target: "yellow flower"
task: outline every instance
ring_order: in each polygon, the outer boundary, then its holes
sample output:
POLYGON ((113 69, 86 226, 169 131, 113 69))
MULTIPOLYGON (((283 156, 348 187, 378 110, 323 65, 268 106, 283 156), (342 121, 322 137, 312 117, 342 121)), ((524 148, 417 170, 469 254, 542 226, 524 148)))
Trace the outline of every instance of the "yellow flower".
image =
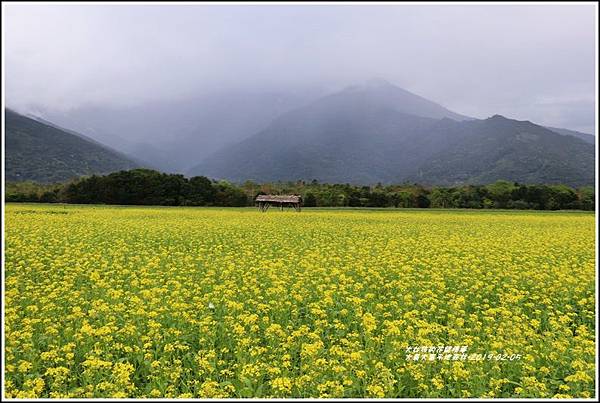
POLYGON ((362 318, 363 327, 367 333, 370 333, 377 328, 377 322, 375 318, 372 314, 368 313, 365 313, 362 318))
POLYGON ((21 361, 18 366, 18 371, 22 373, 26 373, 32 368, 32 364, 30 362, 26 361, 21 361))
POLYGON ((289 395, 292 389, 292 384, 293 386, 291 379, 290 379, 286 377, 279 377, 274 379, 270 382, 271 386, 275 392, 279 395, 289 395))
POLYGON ((5 395, 12 398, 109 398, 344 397, 539 398, 592 396, 595 390, 595 215, 577 212, 353 210, 311 210, 297 214, 263 214, 247 209, 31 205, 7 203, 6 207, 5 246, 5 395), (504 359, 468 361, 459 358, 429 359, 430 348, 468 346, 467 355, 492 353, 504 359), (427 357, 424 361, 407 351, 415 347, 427 357))

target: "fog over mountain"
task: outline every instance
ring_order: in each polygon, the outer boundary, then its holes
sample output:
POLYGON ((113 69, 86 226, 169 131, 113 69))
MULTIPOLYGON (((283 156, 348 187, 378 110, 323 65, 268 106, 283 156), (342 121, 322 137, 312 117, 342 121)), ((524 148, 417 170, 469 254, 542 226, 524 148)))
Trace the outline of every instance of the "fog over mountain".
POLYGON ((4 3, 2 16, 5 33, 6 87, 6 105, 21 112, 64 111, 85 107, 125 108, 155 102, 171 102, 230 91, 287 92, 313 86, 332 92, 372 77, 382 77, 399 86, 468 116, 483 118, 497 113, 554 127, 590 132, 594 129, 595 37, 593 4, 463 5, 356 4, 352 5, 178 5, 69 5, 4 3))
POLYGON ((48 111, 33 113, 34 116, 43 116, 45 119, 91 136, 105 144, 117 148, 162 170, 173 172, 183 172, 217 150, 247 137, 262 129, 279 115, 313 100, 320 93, 316 88, 299 91, 232 91, 212 93, 187 99, 174 101, 157 101, 126 107, 87 106, 66 111, 48 111))
MULTIPOLYGON (((404 105, 394 112, 430 119, 450 119, 458 122, 500 115, 519 121, 529 121, 563 135, 568 134, 593 145, 595 128, 595 36, 593 4, 506 5, 407 5, 403 4, 301 5, 173 5, 161 4, 133 5, 91 4, 84 5, 24 4, 3 4, 3 23, 5 34, 5 105, 26 116, 32 116, 85 135, 160 170, 184 173, 274 126, 287 114, 341 93, 346 103, 363 101, 369 111, 404 105), (359 91, 365 82, 380 89, 372 94, 359 91)), ((305 122, 304 134, 314 122, 305 122)))
POLYGON ((497 115, 481 120, 463 116, 382 80, 371 80, 364 84, 352 86, 282 115, 263 130, 232 146, 225 147, 204 160, 189 171, 189 175, 202 175, 239 182, 250 180, 259 182, 276 181, 317 180, 329 183, 350 183, 359 184, 415 182, 436 185, 484 184, 503 179, 524 183, 565 183, 575 186, 594 184, 594 146, 571 132, 558 133, 528 121, 520 121, 497 115))

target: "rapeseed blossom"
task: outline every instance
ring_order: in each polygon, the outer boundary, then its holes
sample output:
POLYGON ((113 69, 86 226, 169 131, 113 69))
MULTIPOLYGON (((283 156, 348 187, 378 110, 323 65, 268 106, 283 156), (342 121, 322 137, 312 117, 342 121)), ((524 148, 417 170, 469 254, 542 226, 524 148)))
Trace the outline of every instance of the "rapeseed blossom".
POLYGON ((471 211, 318 211, 260 213, 247 209, 8 205, 6 215, 5 375, 7 398, 197 397, 591 397, 594 393, 594 279, 595 273, 594 216, 588 213, 471 211), (447 356, 520 355, 519 361, 436 359, 447 356), (427 359, 417 359, 413 346, 432 346, 417 352, 427 359), (447 352, 444 346, 465 346, 447 352))

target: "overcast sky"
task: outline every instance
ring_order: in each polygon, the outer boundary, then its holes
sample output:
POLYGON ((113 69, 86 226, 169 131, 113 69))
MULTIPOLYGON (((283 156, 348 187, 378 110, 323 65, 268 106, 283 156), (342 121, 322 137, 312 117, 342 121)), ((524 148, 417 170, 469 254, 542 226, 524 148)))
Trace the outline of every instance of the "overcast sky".
POLYGON ((597 11, 593 4, 572 5, 271 5, 46 5, 3 3, 6 105, 22 109, 39 107, 64 110, 87 104, 118 106, 135 104, 155 99, 180 98, 204 91, 237 88, 293 88, 314 85, 335 89, 373 77, 380 77, 460 113, 480 118, 498 114, 548 125, 590 132, 594 132, 595 88, 595 28, 597 11))

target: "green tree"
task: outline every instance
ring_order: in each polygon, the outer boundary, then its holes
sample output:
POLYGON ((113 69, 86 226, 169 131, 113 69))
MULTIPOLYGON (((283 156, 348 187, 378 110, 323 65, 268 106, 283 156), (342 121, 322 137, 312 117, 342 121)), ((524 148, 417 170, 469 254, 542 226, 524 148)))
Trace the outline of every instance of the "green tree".
POLYGON ((211 181, 207 178, 203 176, 196 176, 189 179, 188 193, 186 198, 190 203, 192 205, 196 205, 201 206, 210 205, 214 204, 216 195, 216 190, 211 181))
POLYGON ((450 189, 444 188, 436 188, 432 190, 429 196, 431 202, 431 206, 435 208, 447 208, 454 207, 454 201, 453 194, 450 189))
POLYGON ((514 184, 510 182, 501 180, 486 186, 489 194, 489 198, 494 202, 494 208, 506 208, 508 203, 511 198, 512 193, 515 188, 514 184))
POLYGON ((304 206, 309 207, 316 207, 317 205, 317 200, 314 194, 309 192, 309 193, 305 194, 307 195, 303 198, 303 202, 304 206))

